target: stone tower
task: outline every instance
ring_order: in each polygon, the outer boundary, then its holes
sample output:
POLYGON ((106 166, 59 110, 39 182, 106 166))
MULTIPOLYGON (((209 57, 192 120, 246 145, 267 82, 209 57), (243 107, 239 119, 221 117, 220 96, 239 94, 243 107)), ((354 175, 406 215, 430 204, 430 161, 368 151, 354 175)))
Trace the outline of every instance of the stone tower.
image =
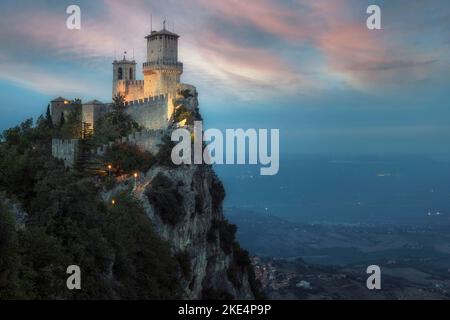
POLYGON ((167 30, 164 23, 163 29, 159 31, 153 31, 146 37, 147 41, 147 61, 143 63, 144 85, 144 96, 152 96, 166 94, 172 96, 176 95, 177 85, 180 81, 180 76, 183 71, 183 64, 178 61, 178 35, 167 30))
POLYGON ((119 61, 115 60, 113 62, 113 90, 112 95, 113 97, 120 93, 124 94, 127 90, 126 91, 126 86, 132 81, 136 80, 136 63, 133 59, 132 61, 126 59, 125 54, 122 60, 119 61))

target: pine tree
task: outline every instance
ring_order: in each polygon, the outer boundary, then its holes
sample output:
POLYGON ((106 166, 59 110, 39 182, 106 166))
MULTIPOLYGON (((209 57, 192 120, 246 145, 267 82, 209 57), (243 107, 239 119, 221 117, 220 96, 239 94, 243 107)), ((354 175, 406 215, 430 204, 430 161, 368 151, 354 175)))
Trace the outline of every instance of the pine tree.
POLYGON ((61 129, 64 125, 65 123, 65 120, 64 113, 61 113, 60 126, 61 129))
POLYGON ((53 123, 50 111, 50 104, 48 104, 45 118, 46 120, 46 122, 49 128, 53 128, 53 123))

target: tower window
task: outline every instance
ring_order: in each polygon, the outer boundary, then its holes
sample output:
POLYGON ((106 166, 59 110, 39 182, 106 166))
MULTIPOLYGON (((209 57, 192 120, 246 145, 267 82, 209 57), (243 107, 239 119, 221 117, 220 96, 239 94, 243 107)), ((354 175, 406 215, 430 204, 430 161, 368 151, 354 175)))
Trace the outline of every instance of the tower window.
POLYGON ((123 71, 121 67, 119 67, 118 72, 118 80, 122 80, 123 78, 123 71))
POLYGON ((132 80, 133 78, 133 71, 130 67, 129 74, 129 79, 132 80))

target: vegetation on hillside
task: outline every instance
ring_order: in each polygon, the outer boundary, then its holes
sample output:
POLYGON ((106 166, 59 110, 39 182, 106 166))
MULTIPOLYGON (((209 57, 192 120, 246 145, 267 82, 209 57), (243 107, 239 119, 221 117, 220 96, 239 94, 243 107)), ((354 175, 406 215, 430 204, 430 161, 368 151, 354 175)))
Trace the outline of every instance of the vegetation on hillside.
POLYGON ((184 209, 182 205, 182 195, 178 192, 177 187, 173 182, 162 173, 158 173, 158 175, 152 180, 151 185, 146 191, 146 195, 149 201, 154 207, 156 212, 164 223, 174 226, 180 222, 185 215, 184 209))
MULTIPOLYGON (((96 126, 94 134, 81 142, 83 164, 71 169, 65 168, 63 162, 51 157, 51 141, 53 137, 69 138, 79 138, 84 135, 81 124, 81 108, 76 108, 66 116, 60 125, 53 125, 49 110, 34 123, 31 119, 13 128, 4 131, 0 136, 0 299, 171 299, 180 297, 179 278, 191 278, 191 257, 186 251, 173 255, 168 244, 159 238, 139 201, 133 198, 129 190, 114 196, 114 200, 107 204, 100 194, 106 187, 109 191, 115 182, 114 175, 139 171, 146 172, 151 166, 174 167, 170 157, 173 144, 169 136, 165 137, 158 153, 155 157, 132 146, 124 144, 116 144, 106 150, 106 154, 99 158, 92 157, 91 148, 127 135, 140 128, 124 111, 123 97, 115 97, 112 112, 104 116, 96 126), (66 286, 67 275, 66 270, 69 265, 79 265, 82 273, 82 290, 68 290, 66 286), (27 214, 25 221, 18 221, 18 209, 14 204, 18 204, 27 214), (87 170, 87 166, 102 167, 102 176, 99 169, 87 170)), ((183 197, 175 183, 161 172, 152 181, 146 192, 146 196, 163 222, 175 226, 186 216, 183 204, 183 197)), ((225 222, 216 220, 207 236, 209 243, 218 242, 225 254, 233 254, 235 263, 227 272, 229 280, 239 286, 241 271, 247 271, 255 294, 258 288, 247 252, 241 249, 235 239, 236 227, 225 222)), ((225 190, 219 179, 213 176, 211 191, 213 210, 218 211, 225 196, 225 190)), ((204 288, 202 297, 217 299, 232 298, 226 291, 210 288, 204 288)), ((195 207, 198 214, 202 214, 204 198, 197 194, 195 207)))
POLYGON ((30 119, 16 127, 5 131, 1 136, 0 155, 0 299, 18 298, 23 299, 108 299, 114 298, 131 299, 159 299, 176 298, 180 294, 177 279, 179 264, 171 255, 168 244, 159 239, 139 202, 126 193, 117 197, 114 204, 106 205, 99 196, 99 186, 92 177, 75 170, 67 170, 62 162, 51 157, 51 138, 61 128, 54 128, 46 117, 40 117, 35 126, 30 119), (66 286, 66 267, 72 264, 79 265, 82 271, 82 290, 68 290, 66 286), (10 205, 11 201, 20 203, 28 215, 25 228, 16 228, 15 213, 10 205))
POLYGON ((156 159, 151 153, 142 151, 134 145, 126 144, 115 144, 107 149, 105 154, 103 157, 104 162, 111 165, 112 169, 115 174, 130 174, 136 172, 147 172, 154 163, 155 165, 156 159))
POLYGON ((96 122, 94 134, 88 141, 94 146, 102 145, 128 135, 134 132, 142 130, 137 122, 132 119, 125 111, 124 96, 119 95, 113 98, 112 112, 107 113, 96 122))
POLYGON ((60 125, 59 131, 57 135, 58 136, 64 139, 78 139, 82 138, 82 109, 81 100, 77 99, 72 102, 73 109, 68 114, 66 118, 64 115, 63 119, 64 119, 60 125))

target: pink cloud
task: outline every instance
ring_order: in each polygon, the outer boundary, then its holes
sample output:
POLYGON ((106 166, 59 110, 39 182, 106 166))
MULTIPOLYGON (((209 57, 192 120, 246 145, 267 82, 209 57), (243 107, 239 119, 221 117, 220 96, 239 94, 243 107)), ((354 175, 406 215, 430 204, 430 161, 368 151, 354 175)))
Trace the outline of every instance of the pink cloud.
MULTIPOLYGON (((366 16, 365 7, 361 5, 360 14, 351 16, 355 10, 348 1, 343 0, 329 1, 318 0, 314 1, 298 1, 287 4, 271 0, 243 1, 234 0, 222 1, 194 0, 212 13, 232 24, 244 27, 250 25, 262 32, 271 34, 285 40, 289 45, 309 44, 316 48, 322 55, 326 64, 321 71, 337 77, 354 87, 365 89, 376 87, 383 87, 397 83, 399 79, 406 77, 410 80, 418 80, 431 73, 428 62, 436 59, 436 55, 431 53, 425 54, 419 54, 411 47, 406 48, 392 39, 401 35, 382 30, 378 31, 371 31, 366 28, 365 23, 366 16), (404 66, 400 68, 391 67, 396 64, 404 66)), ((219 31, 214 37, 219 39, 221 35, 219 31)))
MULTIPOLYGON (((215 1, 203 0, 169 1, 163 4, 158 2, 105 0, 101 4, 101 14, 94 16, 86 7, 82 7, 82 31, 70 31, 65 28, 65 13, 60 14, 37 7, 30 11, 16 11, 13 17, 6 15, 4 22, 9 27, 0 31, 0 35, 7 37, 17 37, 23 42, 16 44, 21 48, 38 47, 41 54, 64 61, 92 64, 99 58, 102 64, 96 67, 104 70, 104 57, 112 59, 115 51, 119 57, 123 49, 129 52, 134 48, 136 60, 143 61, 145 57, 145 37, 149 28, 150 12, 154 17, 154 27, 168 13, 171 20, 176 21, 180 35, 180 56, 186 64, 187 77, 199 79, 232 91, 242 89, 265 95, 271 91, 287 93, 328 88, 329 82, 335 81, 366 90, 375 87, 384 87, 405 78, 409 80, 423 79, 429 74, 434 61, 447 52, 431 53, 426 50, 420 53, 412 47, 395 41, 401 34, 384 31, 368 31, 365 26, 365 8, 361 5, 360 9, 350 6, 350 1, 340 0, 290 1, 285 3, 273 0, 252 0, 248 1, 228 0, 215 1), (280 45, 284 48, 278 48, 272 43, 256 46, 237 31, 247 29, 281 39, 280 45), (305 47, 310 47, 317 51, 316 61, 294 58, 305 47), (233 26, 234 34, 225 28, 219 30, 217 22, 224 22, 225 26, 233 26)), ((37 60, 33 57, 20 63, 35 64, 37 60)))

